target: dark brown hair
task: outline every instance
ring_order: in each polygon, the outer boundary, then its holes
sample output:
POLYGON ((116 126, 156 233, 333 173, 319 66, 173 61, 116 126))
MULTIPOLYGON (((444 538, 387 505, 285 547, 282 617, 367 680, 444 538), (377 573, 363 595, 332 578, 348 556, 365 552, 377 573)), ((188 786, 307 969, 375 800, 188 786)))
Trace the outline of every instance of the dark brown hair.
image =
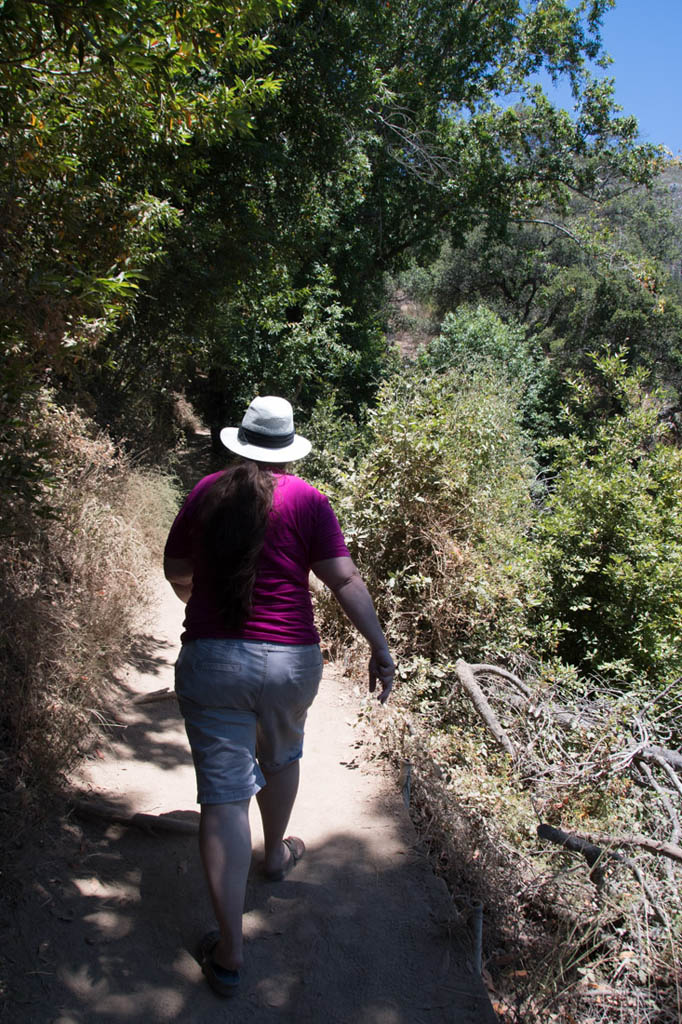
POLYGON ((203 500, 199 521, 199 541, 205 561, 212 579, 216 601, 228 629, 238 630, 250 613, 258 559, 263 546, 272 503, 275 480, 270 467, 251 460, 242 460, 226 470, 214 483, 203 500))

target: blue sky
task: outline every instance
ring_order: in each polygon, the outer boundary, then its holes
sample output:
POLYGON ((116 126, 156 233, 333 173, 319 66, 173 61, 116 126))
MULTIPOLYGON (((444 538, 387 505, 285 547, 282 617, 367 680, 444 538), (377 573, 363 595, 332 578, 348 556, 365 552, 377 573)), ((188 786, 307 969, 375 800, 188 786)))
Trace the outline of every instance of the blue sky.
MULTIPOLYGON (((641 140, 667 146, 675 156, 682 157, 682 0, 616 0, 616 7, 606 14, 602 31, 604 49, 614 60, 605 73, 596 68, 597 74, 615 78, 617 102, 624 108, 623 113, 637 116, 641 140)), ((570 111, 572 104, 569 88, 560 87, 552 98, 570 111)), ((553 91, 547 86, 550 97, 553 91)))

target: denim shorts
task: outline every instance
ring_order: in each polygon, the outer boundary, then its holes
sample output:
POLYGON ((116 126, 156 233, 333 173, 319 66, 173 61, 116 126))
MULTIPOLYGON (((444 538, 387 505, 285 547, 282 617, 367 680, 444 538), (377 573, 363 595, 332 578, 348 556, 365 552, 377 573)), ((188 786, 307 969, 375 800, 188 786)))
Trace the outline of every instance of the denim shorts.
POLYGON ((184 644, 175 667, 175 687, 194 761, 198 789, 197 802, 201 804, 227 803, 249 799, 265 785, 264 775, 276 773, 301 757, 305 722, 308 709, 317 693, 322 673, 323 661, 319 645, 290 645, 238 639, 195 639, 184 644))

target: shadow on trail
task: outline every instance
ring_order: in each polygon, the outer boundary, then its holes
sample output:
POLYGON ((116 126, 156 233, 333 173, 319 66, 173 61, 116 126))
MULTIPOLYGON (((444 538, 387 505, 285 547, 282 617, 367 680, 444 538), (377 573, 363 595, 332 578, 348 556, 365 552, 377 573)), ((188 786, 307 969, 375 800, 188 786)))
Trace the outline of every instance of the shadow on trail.
POLYGON ((174 665, 178 651, 178 644, 140 633, 136 638, 119 677, 110 679, 104 714, 109 720, 101 729, 102 746, 110 746, 120 761, 131 758, 169 771, 184 766, 191 766, 192 762, 174 692, 174 665), (169 693, 149 703, 139 703, 140 690, 126 681, 127 669, 145 675, 158 690, 168 689, 169 693))
POLYGON ((245 920, 247 962, 240 994, 228 1004, 214 996, 205 984, 193 955, 198 939, 213 924, 194 837, 149 836, 116 826, 88 826, 85 835, 72 830, 62 836, 64 860, 50 884, 28 889, 27 898, 41 901, 51 926, 45 936, 20 934, 22 961, 12 980, 10 999, 20 1019, 38 1024, 89 1024, 93 1022, 187 1022, 191 1024, 239 1021, 337 1022, 341 1024, 407 1024, 490 1021, 484 1002, 461 987, 463 953, 448 933, 448 923, 425 914, 423 891, 413 885, 416 866, 410 857, 386 870, 360 836, 337 832, 318 848, 310 848, 303 864, 281 884, 265 883, 254 864, 248 887, 245 920))
MULTIPOLYGON (((281 884, 267 883, 260 875, 256 855, 248 885, 244 921, 247 960, 240 993, 228 1003, 216 997, 206 985, 194 955, 199 938, 215 924, 201 870, 196 837, 160 832, 149 834, 117 824, 65 818, 50 850, 24 851, 24 888, 7 930, 0 928, 4 948, 11 950, 4 1021, 38 1024, 263 1024, 273 1021, 309 1024, 482 1024, 496 1020, 469 965, 460 926, 449 916, 447 900, 437 899, 424 883, 424 867, 414 850, 399 843, 400 826, 385 798, 378 795, 371 803, 371 832, 330 827, 321 839, 309 841, 305 860, 281 884), (388 863, 385 851, 400 846, 401 853, 388 863)), ((133 706, 133 721, 115 741, 122 755, 166 768, 192 763, 174 700, 133 706)), ((197 820, 195 806, 180 795, 171 816, 197 820)), ((117 804, 131 812, 142 809, 125 795, 117 804)))
POLYGON ((178 646, 149 634, 138 634, 133 640, 129 652, 122 667, 131 666, 140 672, 151 675, 158 675, 166 670, 173 663, 178 646))

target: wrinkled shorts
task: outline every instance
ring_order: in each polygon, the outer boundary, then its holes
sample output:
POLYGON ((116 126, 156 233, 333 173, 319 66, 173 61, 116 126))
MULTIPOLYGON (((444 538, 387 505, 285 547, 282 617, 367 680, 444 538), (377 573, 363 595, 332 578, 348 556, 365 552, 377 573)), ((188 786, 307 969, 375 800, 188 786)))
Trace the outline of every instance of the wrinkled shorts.
POLYGON ((239 639, 195 639, 184 644, 175 667, 175 687, 194 761, 198 789, 197 802, 201 804, 227 803, 249 799, 265 785, 264 773, 273 775, 301 757, 305 722, 308 709, 317 693, 322 673, 323 661, 319 645, 287 645, 239 639))

